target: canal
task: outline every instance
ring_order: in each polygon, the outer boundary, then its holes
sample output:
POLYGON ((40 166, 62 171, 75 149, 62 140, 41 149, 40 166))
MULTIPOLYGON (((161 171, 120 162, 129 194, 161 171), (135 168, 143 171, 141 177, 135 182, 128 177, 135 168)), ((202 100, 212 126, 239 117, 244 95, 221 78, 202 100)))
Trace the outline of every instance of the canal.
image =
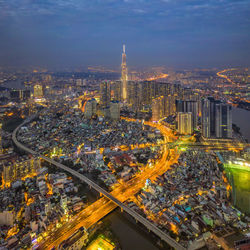
POLYGON ((107 216, 104 220, 108 220, 111 222, 111 226, 112 230, 115 234, 119 240, 122 250, 132 250, 130 249, 139 250, 141 249, 146 250, 158 250, 158 249, 154 244, 149 234, 142 230, 141 226, 136 224, 131 218, 131 220, 127 218, 127 215, 123 215, 118 208, 113 212, 107 216))

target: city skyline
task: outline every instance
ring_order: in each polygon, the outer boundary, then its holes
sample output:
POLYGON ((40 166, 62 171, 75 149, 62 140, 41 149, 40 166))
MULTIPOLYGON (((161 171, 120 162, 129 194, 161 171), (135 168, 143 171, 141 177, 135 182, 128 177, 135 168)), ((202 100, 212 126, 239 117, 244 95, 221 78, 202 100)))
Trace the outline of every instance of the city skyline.
POLYGON ((17 1, 4 1, 0 3, 1 7, 0 13, 1 17, 0 31, 1 35, 0 48, 0 66, 24 66, 32 65, 52 68, 59 67, 74 67, 94 65, 104 65, 117 68, 120 63, 119 51, 122 44, 126 44, 128 48, 130 67, 141 66, 163 66, 180 68, 205 67, 249 66, 249 60, 245 55, 249 53, 250 49, 249 43, 250 37, 249 33, 250 23, 247 15, 250 5, 249 1, 232 1, 228 0, 216 1, 182 1, 162 0, 147 1, 139 0, 135 1, 123 0, 115 1, 111 0, 105 1, 48 1, 36 2, 26 1, 21 3, 17 1))
POLYGON ((174 249, 179 250, 204 249, 250 249, 250 61, 248 55, 250 51, 250 0, 31 0, 0 0, 0 217, 0 249, 27 249, 146 250, 174 249))
POLYGON ((124 45, 119 79, 112 79, 114 74, 98 72, 42 72, 2 71, 0 76, 1 88, 1 122, 2 128, 0 132, 0 201, 3 205, 0 212, 0 229, 3 236, 0 247, 44 249, 83 246, 87 249, 100 249, 96 246, 102 244, 109 245, 109 250, 118 249, 157 249, 160 245, 167 249, 171 246, 177 249, 194 249, 198 243, 215 249, 222 241, 225 248, 245 244, 244 234, 248 227, 246 221, 250 221, 249 214, 249 182, 250 174, 246 175, 250 165, 249 142, 249 96, 246 90, 248 83, 248 70, 244 69, 178 71, 165 73, 144 71, 132 73, 127 77, 126 57, 124 45), (123 222, 117 228, 127 233, 110 235, 112 229, 104 222, 108 219, 113 223, 113 216, 121 210, 115 207, 121 207, 123 222), (234 242, 229 242, 224 235, 218 236, 224 230, 235 238, 234 242), (143 237, 137 233, 137 228, 149 232, 143 237), (129 230, 126 229, 127 216, 131 216, 129 230), (217 237, 204 238, 204 233, 208 235, 217 237), (89 187, 97 192, 90 193, 89 187), (97 236, 93 240, 93 231, 97 236), (123 90, 126 94, 124 99, 123 90))

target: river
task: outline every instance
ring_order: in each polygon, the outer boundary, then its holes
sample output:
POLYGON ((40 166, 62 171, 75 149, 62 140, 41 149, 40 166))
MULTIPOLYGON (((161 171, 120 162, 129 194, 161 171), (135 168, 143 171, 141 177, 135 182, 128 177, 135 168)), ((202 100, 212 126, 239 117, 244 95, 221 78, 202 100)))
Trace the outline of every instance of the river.
POLYGON ((250 111, 238 108, 233 107, 232 112, 232 117, 233 123, 240 127, 240 131, 245 138, 249 140, 247 141, 250 142, 250 111))
POLYGON ((12 81, 8 81, 0 85, 3 87, 9 88, 12 89, 28 89, 31 87, 26 87, 22 82, 21 80, 10 80, 12 81))

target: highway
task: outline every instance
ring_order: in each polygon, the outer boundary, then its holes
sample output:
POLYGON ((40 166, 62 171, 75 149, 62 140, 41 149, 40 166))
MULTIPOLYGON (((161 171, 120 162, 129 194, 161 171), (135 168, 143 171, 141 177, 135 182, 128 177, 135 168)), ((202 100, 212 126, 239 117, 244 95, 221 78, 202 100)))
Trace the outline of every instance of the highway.
POLYGON ((155 76, 145 79, 145 81, 155 81, 159 79, 163 79, 168 77, 168 74, 162 73, 160 74, 156 76, 155 76))
POLYGON ((233 68, 230 69, 225 69, 219 72, 217 72, 217 76, 218 76, 225 79, 229 82, 233 84, 237 84, 236 83, 232 81, 229 77, 221 73, 224 73, 228 71, 237 70, 233 68))
MULTIPOLYGON (((227 142, 229 143, 221 142, 189 142, 173 141, 175 142, 154 143, 150 143, 133 145, 129 145, 129 146, 125 145, 123 149, 122 147, 124 146, 120 146, 112 148, 111 147, 111 152, 120 152, 115 149, 119 149, 122 151, 131 151, 135 149, 140 149, 150 147, 160 147, 164 145, 166 145, 171 148, 172 147, 177 147, 175 146, 182 147, 186 147, 194 149, 214 150, 219 151, 227 151, 229 150, 234 151, 243 150, 248 147, 250 147, 250 144, 238 142, 227 142)), ((97 152, 95 151, 91 152, 87 152, 86 154, 95 153, 97 152)))
MULTIPOLYGON (((165 144, 164 151, 160 160, 152 168, 146 167, 143 172, 139 173, 134 178, 118 187, 110 193, 100 187, 95 183, 83 175, 72 169, 47 157, 41 155, 18 142, 16 136, 18 130, 27 123, 31 121, 35 116, 28 119, 15 129, 12 135, 12 139, 16 146, 30 154, 37 155, 46 161, 70 173, 86 183, 104 196, 104 197, 98 200, 79 213, 76 217, 72 218, 71 221, 64 223, 62 227, 51 233, 47 239, 40 243, 40 249, 49 249, 53 247, 58 247, 58 245, 69 237, 78 229, 82 226, 88 228, 109 213, 116 207, 119 206, 124 211, 125 211, 157 235, 163 240, 176 249, 186 249, 164 232, 163 232, 153 224, 130 208, 123 204, 127 199, 137 193, 145 184, 146 179, 150 178, 152 180, 163 174, 178 159, 178 155, 175 150, 169 150, 165 144)), ((167 142, 172 135, 168 129, 158 124, 147 122, 147 125, 156 127, 163 133, 165 142, 167 142)))
MULTIPOLYGON (((227 151, 229 150, 234 151, 243 150, 248 147, 250 147, 250 144, 237 142, 231 142, 227 143, 219 142, 203 142, 205 143, 199 142, 201 143, 193 142, 183 142, 185 143, 177 142, 167 142, 166 145, 168 145, 170 147, 176 146, 181 147, 186 147, 196 149, 194 148, 201 149, 209 150, 222 151, 227 151)), ((160 146, 164 144, 158 144, 160 145, 155 144, 157 145, 150 145, 153 146, 160 146)))

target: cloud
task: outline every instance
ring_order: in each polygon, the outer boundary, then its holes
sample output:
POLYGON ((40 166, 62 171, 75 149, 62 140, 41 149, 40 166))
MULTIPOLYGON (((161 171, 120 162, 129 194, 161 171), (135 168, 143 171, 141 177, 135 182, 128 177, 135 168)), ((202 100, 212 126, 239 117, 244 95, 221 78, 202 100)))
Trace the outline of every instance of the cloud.
POLYGON ((200 4, 198 5, 193 5, 187 6, 188 11, 189 10, 193 10, 206 9, 214 8, 214 6, 213 5, 205 4, 200 4))
POLYGON ((144 14, 148 12, 147 11, 143 9, 133 9, 133 12, 140 14, 144 14))
MULTIPOLYGON (((11 47, 16 48, 20 47, 19 40, 25 44, 32 43, 41 52, 50 50, 48 54, 48 58, 57 56, 52 52, 60 47, 62 52, 72 53, 77 57, 80 51, 82 56, 79 61, 85 56, 85 48, 88 48, 89 53, 98 47, 100 51, 104 48, 109 48, 110 53, 124 41, 130 48, 134 46, 135 51, 144 49, 149 51, 146 46, 150 47, 152 51, 157 50, 172 53, 166 45, 171 46, 176 53, 176 57, 181 57, 178 51, 182 49, 184 43, 188 51, 193 51, 200 46, 204 46, 204 51, 211 49, 209 45, 208 38, 213 40, 213 46, 219 51, 221 44, 232 41, 235 53, 240 50, 236 38, 246 44, 250 39, 250 22, 249 18, 250 0, 242 0, 0 0, 0 52, 11 53, 11 47), (10 44, 7 50, 6 45, 10 44)), ((26 44, 27 57, 33 53, 26 44)), ((106 55, 105 60, 109 60, 106 55)), ((85 60, 95 60, 89 58, 85 60)))

